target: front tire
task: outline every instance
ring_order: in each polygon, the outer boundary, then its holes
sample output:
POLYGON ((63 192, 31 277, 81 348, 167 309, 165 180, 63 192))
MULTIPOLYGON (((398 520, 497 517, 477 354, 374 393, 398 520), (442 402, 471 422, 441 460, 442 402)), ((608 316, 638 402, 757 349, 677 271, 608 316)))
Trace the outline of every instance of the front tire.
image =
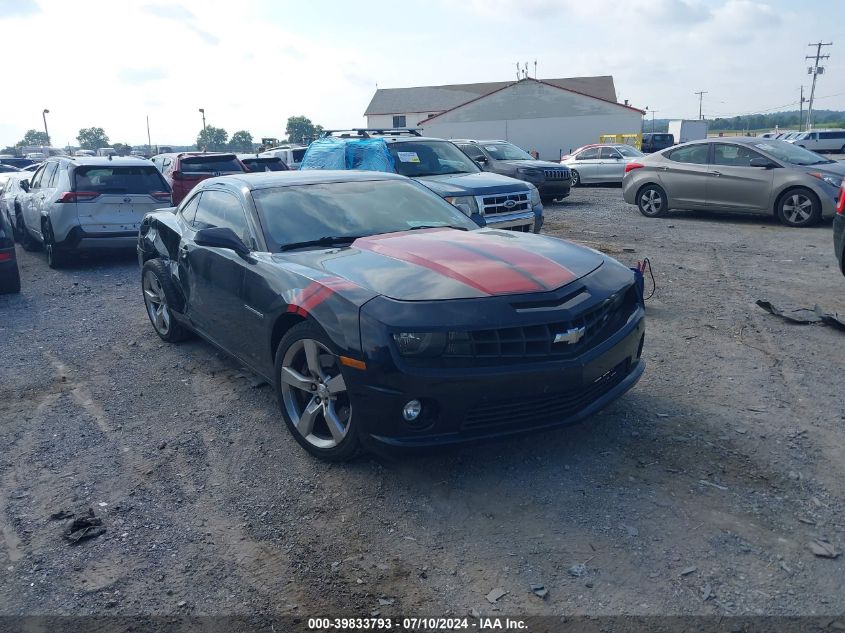
POLYGON ((778 217, 782 223, 788 226, 798 228, 810 226, 818 223, 821 216, 821 205, 817 197, 807 189, 791 189, 782 194, 778 201, 776 209, 778 217))
POLYGON ((352 406, 335 347, 323 330, 313 322, 305 321, 294 326, 284 335, 276 351, 275 374, 275 385, 283 418, 296 441, 312 455, 323 460, 336 462, 350 460, 360 449, 352 406))
POLYGON ((637 193, 637 204, 641 214, 647 217, 654 218, 664 215, 668 210, 668 200, 665 192, 661 187, 652 184, 644 187, 637 193))
POLYGON ((580 177, 580 175, 577 170, 573 169, 571 169, 571 187, 573 187, 577 186, 581 184, 580 177))
POLYGON ((190 337, 190 331, 176 321, 171 311, 171 307, 181 305, 178 292, 163 261, 159 259, 154 259, 146 262, 142 269, 142 289, 147 314, 157 334, 164 340, 171 343, 176 343, 190 337))

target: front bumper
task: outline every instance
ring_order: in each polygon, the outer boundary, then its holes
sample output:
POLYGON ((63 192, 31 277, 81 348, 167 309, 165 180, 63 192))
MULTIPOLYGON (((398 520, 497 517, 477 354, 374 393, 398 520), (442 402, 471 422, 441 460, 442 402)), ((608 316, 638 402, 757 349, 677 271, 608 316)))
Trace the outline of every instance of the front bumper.
POLYGON ((645 368, 641 357, 645 327, 643 309, 638 307, 619 331, 576 358, 510 366, 475 367, 466 369, 427 369, 415 367, 395 367, 375 372, 365 371, 346 376, 347 385, 354 399, 362 442, 374 451, 380 448, 411 448, 460 443, 524 433, 574 424, 591 416, 618 398, 637 383, 645 368), (422 421, 416 424, 405 422, 401 414, 403 406, 412 398, 423 402, 422 421))
POLYGON ((487 228, 518 230, 526 232, 530 232, 539 233, 544 223, 543 206, 540 204, 533 207, 530 211, 526 210, 513 213, 501 213, 493 215, 485 215, 484 219, 487 228))
POLYGON ((845 274, 845 215, 840 215, 838 214, 834 216, 833 227, 834 247, 839 266, 844 276, 845 274))

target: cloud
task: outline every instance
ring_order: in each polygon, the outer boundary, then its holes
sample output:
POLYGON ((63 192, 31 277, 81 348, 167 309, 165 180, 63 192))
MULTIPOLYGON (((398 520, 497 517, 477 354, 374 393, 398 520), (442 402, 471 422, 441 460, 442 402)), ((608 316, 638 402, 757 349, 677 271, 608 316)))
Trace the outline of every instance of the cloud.
POLYGON ((14 17, 26 16, 38 13, 42 10, 34 0, 0 0, 0 19, 14 17))
POLYGON ((202 29, 196 24, 197 20, 193 12, 181 5, 171 5, 152 4, 141 7, 143 11, 149 14, 164 20, 172 21, 189 30, 195 34, 208 44, 215 46, 219 44, 220 39, 206 30, 202 29))
POLYGON ((117 74, 119 80, 124 83, 131 84, 135 84, 166 79, 170 76, 168 73, 160 68, 151 68, 124 68, 118 69, 117 74))

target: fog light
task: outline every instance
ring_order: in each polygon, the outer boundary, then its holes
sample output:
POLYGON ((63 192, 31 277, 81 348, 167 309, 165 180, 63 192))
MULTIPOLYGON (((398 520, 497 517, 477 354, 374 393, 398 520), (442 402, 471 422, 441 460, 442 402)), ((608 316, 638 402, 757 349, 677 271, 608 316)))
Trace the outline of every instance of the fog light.
POLYGON ((403 411, 403 416, 405 420, 411 422, 416 420, 420 415, 422 411, 422 403, 418 400, 412 400, 405 404, 403 411))

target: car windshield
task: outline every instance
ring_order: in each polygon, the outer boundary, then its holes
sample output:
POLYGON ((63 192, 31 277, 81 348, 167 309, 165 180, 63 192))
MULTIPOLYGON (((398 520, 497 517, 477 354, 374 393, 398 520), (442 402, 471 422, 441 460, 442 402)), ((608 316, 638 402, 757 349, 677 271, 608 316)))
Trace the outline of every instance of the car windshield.
POLYGON ((800 134, 793 139, 795 140, 805 140, 809 138, 811 134, 807 133, 802 133, 800 134))
POLYGON ((416 183, 398 180, 324 183, 253 190, 253 198, 268 241, 277 251, 288 245, 330 238, 354 237, 412 230, 416 228, 448 226, 469 230, 477 228, 462 212, 416 183))
POLYGON ((241 160, 251 172, 278 171, 286 171, 287 168, 284 162, 279 158, 249 158, 241 160))
POLYGON ((462 173, 478 173, 481 169, 455 145, 446 141, 409 141, 409 142, 388 143, 389 150, 394 159, 397 173, 411 177, 415 177, 462 173))
POLYGON ((518 147, 510 143, 496 143, 492 144, 484 144, 483 147, 494 160, 534 160, 531 155, 518 147))
POLYGON ((109 192, 135 194, 145 194, 155 191, 169 191, 170 189, 160 173, 153 165, 148 166, 87 166, 77 167, 74 171, 74 191, 109 192))
POLYGON ((186 157, 181 160, 180 170, 184 173, 192 174, 194 173, 243 172, 241 165, 235 156, 231 155, 213 155, 209 156, 204 156, 186 157))
MULTIPOLYGON (((637 157, 641 157, 645 155, 635 148, 631 146, 623 145, 619 145, 621 146, 616 146, 616 150, 620 152, 623 156, 632 158, 637 157)), ((662 138, 657 140, 663 140, 662 138)))
POLYGON ((806 149, 794 144, 776 140, 770 139, 764 142, 755 143, 754 146, 759 149, 777 159, 791 164, 804 166, 808 165, 825 164, 834 162, 806 149))

